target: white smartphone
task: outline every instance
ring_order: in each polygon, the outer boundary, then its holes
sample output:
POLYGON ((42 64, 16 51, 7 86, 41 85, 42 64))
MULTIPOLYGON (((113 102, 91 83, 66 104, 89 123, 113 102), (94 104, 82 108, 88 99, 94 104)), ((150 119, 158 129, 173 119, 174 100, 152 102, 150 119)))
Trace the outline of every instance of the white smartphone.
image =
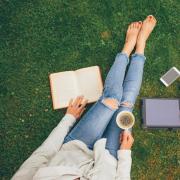
POLYGON ((179 77, 180 77, 180 72, 176 67, 172 67, 169 71, 164 74, 160 79, 163 83, 164 85, 168 87, 170 85, 179 77))

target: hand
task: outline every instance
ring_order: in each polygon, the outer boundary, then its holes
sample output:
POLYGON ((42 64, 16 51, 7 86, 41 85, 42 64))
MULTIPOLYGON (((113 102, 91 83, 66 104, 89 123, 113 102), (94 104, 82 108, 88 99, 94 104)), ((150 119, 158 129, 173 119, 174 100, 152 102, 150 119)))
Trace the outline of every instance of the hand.
POLYGON ((81 116, 85 109, 85 105, 87 104, 88 100, 85 100, 83 96, 78 96, 74 101, 73 103, 73 99, 70 100, 69 105, 66 112, 67 115, 67 113, 72 115, 77 119, 81 116))
POLYGON ((120 142, 121 144, 120 149, 129 150, 130 150, 133 144, 134 140, 134 138, 132 136, 131 132, 127 131, 123 131, 120 136, 120 142))

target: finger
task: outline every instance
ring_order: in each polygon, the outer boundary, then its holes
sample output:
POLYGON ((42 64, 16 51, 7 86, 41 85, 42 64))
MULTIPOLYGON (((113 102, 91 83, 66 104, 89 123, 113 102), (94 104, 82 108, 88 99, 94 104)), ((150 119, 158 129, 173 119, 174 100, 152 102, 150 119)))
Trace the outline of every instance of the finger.
POLYGON ((78 102, 77 103, 77 107, 80 107, 83 101, 84 97, 85 96, 81 96, 78 102))
POLYGON ((80 109, 83 109, 86 105, 88 102, 87 98, 86 100, 84 100, 80 107, 80 109))
POLYGON ((79 116, 81 116, 82 115, 86 108, 83 108, 81 111, 79 116))
POLYGON ((123 140, 127 140, 128 136, 128 132, 127 131, 123 131, 123 140))
POLYGON ((128 139, 128 143, 134 144, 133 143, 134 141, 133 137, 132 139, 128 139))
POLYGON ((75 107, 78 108, 80 107, 83 99, 83 97, 80 97, 77 102, 76 101, 75 107))
POLYGON ((71 98, 69 102, 69 105, 67 106, 71 106, 72 105, 73 99, 71 98))
POLYGON ((120 136, 120 144, 122 142, 123 138, 123 133, 121 133, 120 136))
POLYGON ((73 104, 73 106, 77 106, 78 103, 82 96, 78 96, 75 100, 73 104))
POLYGON ((128 137, 128 141, 133 142, 134 142, 134 139, 131 133, 130 135, 129 133, 128 137))
POLYGON ((134 141, 133 137, 131 133, 132 132, 127 132, 127 140, 125 140, 131 143, 135 142, 134 141))

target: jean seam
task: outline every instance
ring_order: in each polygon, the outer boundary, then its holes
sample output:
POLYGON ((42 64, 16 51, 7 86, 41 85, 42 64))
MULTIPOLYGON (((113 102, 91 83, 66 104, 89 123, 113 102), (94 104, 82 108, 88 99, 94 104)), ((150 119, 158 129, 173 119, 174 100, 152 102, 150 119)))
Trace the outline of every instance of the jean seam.
POLYGON ((129 62, 129 58, 127 54, 122 52, 121 52, 116 55, 121 55, 125 56, 125 57, 127 61, 127 65, 129 62))
POLYGON ((143 54, 137 53, 135 53, 130 56, 133 57, 137 56, 142 57, 145 61, 146 59, 146 58, 143 54))

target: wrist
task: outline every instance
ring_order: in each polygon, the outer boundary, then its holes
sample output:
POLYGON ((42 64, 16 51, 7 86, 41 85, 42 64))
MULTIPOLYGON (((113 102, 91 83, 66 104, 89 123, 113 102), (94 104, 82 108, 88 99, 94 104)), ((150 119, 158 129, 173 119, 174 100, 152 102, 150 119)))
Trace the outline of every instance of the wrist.
POLYGON ((131 150, 131 147, 121 145, 120 148, 120 150, 131 150))
POLYGON ((76 120, 76 117, 72 114, 67 112, 65 115, 66 116, 68 116, 76 120))

